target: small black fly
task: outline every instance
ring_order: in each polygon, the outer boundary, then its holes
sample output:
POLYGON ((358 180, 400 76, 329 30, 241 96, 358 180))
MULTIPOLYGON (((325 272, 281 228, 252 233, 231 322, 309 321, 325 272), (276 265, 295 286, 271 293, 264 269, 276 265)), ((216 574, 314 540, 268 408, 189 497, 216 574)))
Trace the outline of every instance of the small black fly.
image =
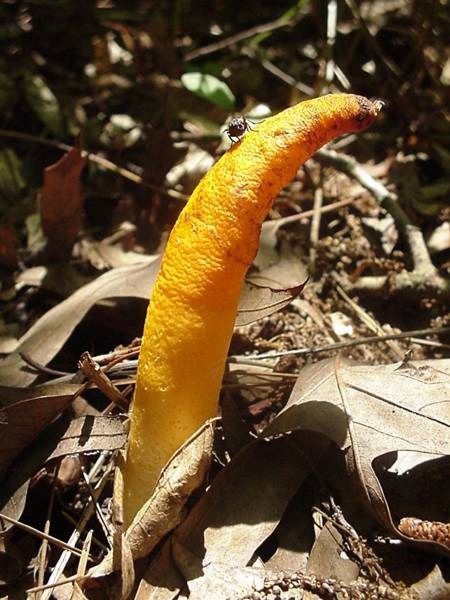
POLYGON ((240 140, 245 133, 251 129, 250 124, 251 122, 245 119, 245 117, 241 115, 237 115, 230 119, 226 132, 230 140, 234 143, 240 140))

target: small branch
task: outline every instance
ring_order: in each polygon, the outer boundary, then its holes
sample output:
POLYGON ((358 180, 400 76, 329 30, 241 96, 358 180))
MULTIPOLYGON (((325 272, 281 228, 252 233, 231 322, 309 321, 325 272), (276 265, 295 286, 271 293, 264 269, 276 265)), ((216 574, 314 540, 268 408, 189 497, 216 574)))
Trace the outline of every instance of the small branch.
POLYGON ((84 352, 82 355, 78 365, 80 369, 89 381, 95 384, 104 394, 108 398, 122 410, 128 410, 128 402, 127 400, 120 391, 111 381, 102 369, 100 365, 90 356, 89 352, 84 352))
MULTIPOLYGON (((261 66, 273 75, 288 85, 297 89, 306 95, 311 97, 315 95, 314 89, 301 82, 298 81, 293 77, 287 73, 282 70, 273 63, 267 59, 263 58, 260 61, 261 66)), ((249 55, 251 53, 246 53, 249 55)))
POLYGON ((337 19, 337 0, 328 0, 327 7, 327 37, 324 56, 325 60, 324 80, 321 86, 321 93, 329 93, 332 82, 335 75, 334 49, 336 39, 337 19))
POLYGON ((232 45, 262 33, 272 32, 277 29, 290 25, 290 20, 287 20, 282 17, 267 23, 258 25, 208 45, 189 52, 184 55, 184 61, 191 61, 196 59, 213 53, 220 50, 227 48, 232 45))
POLYGON ((419 297, 423 297, 431 293, 435 294, 442 299, 446 299, 450 297, 450 280, 446 279, 435 273, 429 274, 422 271, 414 271, 410 272, 404 271, 393 276, 372 276, 362 277, 353 283, 340 277, 340 283, 345 287, 347 291, 357 292, 382 293, 385 291, 394 292, 399 292, 419 297))
POLYGON ((66 543, 61 540, 43 532, 35 528, 14 519, 0 512, 0 519, 7 521, 29 533, 49 542, 69 552, 78 556, 82 556, 82 551, 70 544, 66 543))
POLYGON ((314 156, 320 163, 326 166, 331 166, 340 171, 345 173, 357 181, 374 196, 380 206, 390 213, 406 238, 406 227, 414 225, 398 203, 395 197, 385 186, 375 179, 352 157, 348 155, 338 153, 332 150, 324 149, 320 149, 314 156))
MULTIPOLYGON (((52 595, 51 590, 54 584, 59 580, 70 558, 70 554, 65 550, 61 555, 53 569, 41 600, 50 600, 52 595)), ((90 518, 94 515, 95 506, 91 499, 90 499, 69 539, 69 543, 77 543, 90 518)), ((97 500, 102 492, 108 480, 113 469, 111 461, 107 466, 100 479, 94 488, 94 499, 97 500)), ((90 470, 88 477, 90 482, 97 476, 98 472, 103 466, 106 460, 106 454, 101 454, 90 470)))
MULTIPOLYGON (((307 348, 302 348, 276 352, 272 352, 251 356, 252 360, 277 358, 290 355, 296 355, 296 356, 337 350, 367 343, 373 343, 384 342, 388 340, 418 337, 435 334, 446 333, 450 333, 450 327, 442 327, 440 328, 430 328, 419 330, 415 330, 393 334, 388 334, 380 336, 372 336, 350 340, 322 346, 318 346, 307 348)), ((237 359, 240 358, 238 354, 229 358, 237 359)))
MULTIPOLYGON (((53 510, 56 488, 57 473, 58 473, 60 467, 60 463, 58 460, 58 464, 54 467, 53 474, 54 479, 53 479, 49 503, 47 509, 46 521, 44 527, 44 533, 49 534, 51 522, 51 517, 53 510)), ((44 581, 44 577, 47 559, 48 543, 48 539, 43 539, 39 553, 38 585, 43 585, 44 581)))
MULTIPOLYGON (((348 296, 348 295, 339 284, 336 287, 337 292, 356 314, 366 326, 374 333, 380 336, 385 334, 386 332, 381 326, 371 315, 367 313, 361 305, 348 296)), ((404 352, 396 341, 392 340, 388 340, 386 343, 391 349, 395 360, 402 360, 404 356, 404 352)))
POLYGON ((25 353, 18 353, 24 362, 39 372, 50 376, 57 377, 72 375, 72 373, 56 370, 48 367, 34 360, 29 354, 25 353))
POLYGON ((74 575, 66 578, 66 579, 51 584, 39 585, 35 587, 26 590, 27 594, 35 594, 42 591, 48 590, 52 590, 53 588, 69 584, 70 583, 74 583, 83 579, 83 577, 79 577, 78 575, 74 575))
POLYGON ((413 268, 411 272, 404 271, 393 276, 362 277, 356 283, 342 282, 347 290, 378 292, 388 289, 392 292, 398 291, 425 294, 432 292, 445 297, 450 296, 450 280, 441 277, 432 262, 421 230, 412 223, 392 193, 385 186, 375 179, 358 163, 351 156, 336 153, 335 151, 322 149, 314 155, 321 164, 331 166, 345 173, 356 180, 365 188, 370 191, 381 207, 391 214, 406 242, 412 259, 413 268))
MULTIPOLYGON (((168 189, 154 185, 144 180, 142 177, 126 168, 120 167, 102 156, 89 152, 85 150, 81 150, 81 155, 88 160, 137 184, 174 199, 184 202, 188 200, 187 196, 175 190, 168 189)), ((53 140, 50 140, 36 136, 20 132, 0 129, 0 137, 16 139, 53 147, 62 151, 67 152, 73 149, 73 146, 53 140)))
POLYGON ((316 264, 317 246, 319 239, 319 235, 321 219, 323 199, 323 171, 321 168, 319 182, 314 192, 314 201, 313 214, 310 229, 310 240, 309 263, 309 270, 312 276, 314 276, 316 264))
POLYGON ((88 476, 83 466, 81 466, 82 475, 83 475, 84 482, 88 490, 95 507, 95 511, 97 515, 98 520, 103 530, 104 535, 111 549, 112 547, 111 541, 112 537, 111 533, 106 522, 97 499, 88 476))
MULTIPOLYGON (((314 214, 314 209, 305 211, 296 214, 279 218, 264 222, 262 226, 263 231, 266 230, 271 230, 274 236, 280 227, 304 220, 312 218, 314 214)), ((323 214, 337 210, 355 203, 359 198, 352 198, 350 199, 346 199, 329 204, 321 207, 320 213, 323 214)))

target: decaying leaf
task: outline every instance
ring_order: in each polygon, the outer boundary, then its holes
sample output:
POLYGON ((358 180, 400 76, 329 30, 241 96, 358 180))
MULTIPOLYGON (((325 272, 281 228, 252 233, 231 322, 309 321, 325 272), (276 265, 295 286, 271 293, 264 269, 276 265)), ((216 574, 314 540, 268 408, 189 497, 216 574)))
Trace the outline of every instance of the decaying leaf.
MULTIPOLYGON (((234 567, 245 567, 255 554, 259 547, 272 533, 278 525, 287 505, 328 444, 324 437, 302 432, 301 434, 268 441, 257 441, 244 448, 224 470, 220 472, 205 495, 200 500, 186 519, 173 534, 172 554, 178 568, 185 578, 191 591, 195 590, 199 597, 209 597, 208 590, 210 583, 206 575, 202 576, 204 566, 210 564, 224 564, 234 567)), ((221 597, 228 597, 224 592, 221 597)))
POLYGON ((307 282, 307 280, 301 284, 285 289, 276 289, 255 284, 256 283, 246 282, 240 298, 239 308, 235 324, 235 326, 241 326, 249 324, 259 319, 282 309, 295 299, 302 291, 307 282))
POLYGON ((120 267, 128 265, 148 262, 148 256, 132 251, 125 251, 120 243, 112 243, 108 238, 100 241, 92 241, 82 240, 80 244, 80 254, 98 270, 102 270, 120 267))
POLYGON ((171 544, 170 539, 164 543, 162 547, 152 559, 149 564, 141 581, 135 596, 135 600, 174 600, 178 597, 180 589, 184 587, 185 582, 178 571, 171 556, 171 544))
MULTIPOLYGON (((19 520, 24 510, 29 486, 29 478, 24 478, 18 482, 14 487, 3 483, 0 495, 0 512, 4 515, 13 519, 19 520)), ((6 531, 13 527, 12 523, 3 521, 2 526, 3 531, 6 531)))
POLYGON ((17 234, 13 227, 7 224, 0 225, 0 266, 5 266, 8 268, 16 268, 18 260, 19 239, 17 234))
POLYGON ((14 543, 9 539, 3 536, 0 539, 0 586, 7 585, 19 577, 23 571, 24 566, 23 561, 23 557, 20 551, 14 543))
MULTIPOLYGON (((45 365, 57 354, 77 325, 95 303, 106 298, 119 297, 133 297, 148 299, 160 264, 160 255, 141 258, 139 264, 115 268, 99 277, 92 282, 80 288, 68 298, 44 314, 22 337, 18 342, 14 352, 0 363, 0 384, 11 386, 25 386, 33 382, 37 375, 24 362, 20 355, 28 354, 37 362, 45 365)), ((238 317, 238 324, 243 324, 240 319, 248 323, 267 315, 287 305, 303 287, 303 284, 290 289, 274 291, 268 288, 253 286, 251 293, 242 295, 243 317, 238 317)))
MULTIPOLYGON (((136 515, 132 523, 126 532, 127 551, 133 560, 147 556, 151 551, 166 534, 179 524, 185 513, 185 504, 194 491, 203 483, 210 463, 213 439, 213 427, 212 422, 207 422, 204 427, 194 434, 174 456, 163 472, 157 487, 152 496, 136 515)), ((110 574, 122 566, 121 562, 111 551, 100 564, 92 569, 89 575, 94 578, 110 574)), ((116 493, 115 501, 121 502, 121 492, 116 493)))
MULTIPOLYGON (((348 558, 341 557, 342 549, 342 537, 340 533, 331 522, 327 522, 321 529, 318 537, 312 548, 305 572, 325 578, 331 578, 346 583, 350 583, 358 578, 359 567, 348 558)), ((304 600, 317 600, 319 597, 311 592, 304 592, 304 600)))
POLYGON ((411 586, 411 590, 416 596, 417 600, 448 600, 450 597, 450 583, 446 582, 439 567, 436 565, 432 571, 424 578, 411 586))
POLYGON ((215 600, 236 599, 247 597, 254 591, 263 589, 265 578, 267 573, 264 569, 256 567, 241 567, 235 566, 226 562, 222 563, 213 562, 205 565, 203 576, 193 580, 190 584, 189 600, 202 600, 206 598, 214 598, 215 600))
POLYGON ((42 364, 47 364, 57 353, 62 347, 72 332, 88 311, 97 302, 106 298, 119 297, 136 297, 148 300, 159 265, 159 256, 150 256, 147 263, 122 267, 109 271, 92 282, 80 288, 68 298, 44 314, 21 338, 15 352, 0 363, 0 384, 12 386, 17 385, 23 386, 28 385, 36 378, 36 373, 27 368, 19 353, 29 354, 33 359, 42 364))
MULTIPOLYGON (((314 542, 314 533, 311 508, 316 502, 319 492, 316 478, 312 473, 300 486, 297 492, 290 502, 273 536, 276 541, 277 547, 272 556, 264 562, 265 568, 272 571, 295 570, 305 572, 311 549, 314 542)), ((316 472, 320 471, 320 466, 328 454, 324 453, 320 461, 315 467, 316 472)), ((272 541, 270 537, 266 543, 270 546, 272 541)))
MULTIPOLYGON (((75 452, 81 453, 105 450, 114 450, 122 447, 127 439, 120 418, 112 418, 106 426, 105 417, 100 417, 100 421, 96 423, 99 418, 90 416, 78 419, 60 418, 47 427, 41 433, 20 455, 9 467, 7 473, 0 486, 0 512, 19 521, 24 509, 30 480, 46 462, 51 459, 75 452)), ((4 528, 9 529, 11 524, 4 522, 4 528)))
POLYGON ((86 416, 77 418, 70 421, 66 429, 62 434, 54 450, 46 459, 47 461, 60 457, 72 454, 77 454, 98 451, 112 451, 122 448, 126 442, 127 435, 123 425, 123 421, 120 417, 112 416, 96 416, 88 415, 86 416))
POLYGON ((449 361, 430 361, 419 364, 369 366, 351 365, 338 358, 319 362, 307 367, 302 371, 286 406, 277 416, 265 433, 271 435, 301 428, 319 432, 331 439, 346 452, 348 468, 358 487, 360 499, 366 503, 383 526, 403 539, 408 539, 400 533, 394 524, 381 486, 372 464, 375 459, 384 454, 401 450, 409 450, 423 453, 424 459, 437 458, 450 453, 449 418, 448 403, 450 399, 450 388, 449 361))
POLYGON ((86 161, 81 152, 78 148, 73 148, 58 161, 44 170, 44 182, 40 202, 41 220, 42 228, 47 238, 47 248, 50 256, 55 259, 61 260, 69 257, 74 243, 80 230, 82 222, 82 201, 80 177, 86 161))
POLYGON ((276 246, 276 240, 271 238, 267 239, 265 235, 264 224, 263 225, 259 248, 253 264, 258 270, 250 273, 247 277, 252 283, 279 288, 289 288, 297 285, 308 278, 308 272, 299 250, 295 249, 285 241, 276 246))
POLYGON ((2 407, 0 411, 0 474, 4 472, 14 458, 35 439, 42 430, 47 425, 71 403, 74 394, 80 389, 80 384, 64 383, 55 383, 31 388, 0 388, 0 403, 2 407))

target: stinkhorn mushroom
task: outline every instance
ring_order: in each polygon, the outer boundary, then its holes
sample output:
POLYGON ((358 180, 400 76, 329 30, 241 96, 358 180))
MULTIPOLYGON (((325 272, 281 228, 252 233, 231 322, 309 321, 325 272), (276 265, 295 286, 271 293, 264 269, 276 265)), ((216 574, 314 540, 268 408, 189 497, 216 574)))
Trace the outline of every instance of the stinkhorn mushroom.
POLYGON ((334 94, 303 102, 261 122, 239 141, 213 166, 194 191, 171 232, 154 287, 145 323, 132 408, 128 449, 124 472, 123 504, 125 525, 129 525, 137 512, 152 494, 162 470, 173 454, 206 420, 216 415, 221 382, 244 277, 257 252, 261 225, 279 191, 294 177, 299 167, 321 146, 340 135, 363 130, 373 122, 382 106, 381 102, 350 94, 334 94))

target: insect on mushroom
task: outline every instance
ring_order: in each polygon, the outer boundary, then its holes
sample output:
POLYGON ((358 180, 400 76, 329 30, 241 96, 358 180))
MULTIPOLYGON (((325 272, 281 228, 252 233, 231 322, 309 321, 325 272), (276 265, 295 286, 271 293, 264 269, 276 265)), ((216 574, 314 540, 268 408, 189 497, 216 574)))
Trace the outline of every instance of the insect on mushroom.
POLYGON ((250 131, 251 129, 250 124, 251 122, 241 115, 237 115, 232 117, 230 121, 226 130, 225 130, 232 143, 239 141, 246 131, 250 131))

